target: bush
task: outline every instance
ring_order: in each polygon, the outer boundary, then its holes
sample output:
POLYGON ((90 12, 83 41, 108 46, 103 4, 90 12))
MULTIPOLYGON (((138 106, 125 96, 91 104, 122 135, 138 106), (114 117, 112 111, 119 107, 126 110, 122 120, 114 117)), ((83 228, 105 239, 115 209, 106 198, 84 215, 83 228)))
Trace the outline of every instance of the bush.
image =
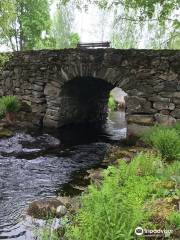
POLYGON ((180 138, 178 133, 176 129, 174 128, 169 128, 161 126, 155 126, 148 132, 143 136, 143 140, 148 144, 152 146, 159 151, 162 156, 162 158, 167 160, 169 161, 180 158, 180 138))
POLYGON ((109 167, 104 173, 104 180, 100 189, 91 185, 89 188, 89 192, 82 197, 82 206, 75 219, 75 224, 67 228, 66 237, 72 240, 91 240, 100 239, 107 240, 111 239, 126 240, 134 239, 134 231, 136 227, 146 221, 149 216, 147 212, 143 210, 144 201, 149 198, 154 190, 154 183, 157 179, 152 174, 156 174, 155 167, 160 158, 142 153, 137 157, 128 165, 121 160, 119 167, 109 167), (147 160, 149 165, 144 164, 147 160))
POLYGON ((20 107, 20 103, 17 97, 15 96, 3 96, 0 100, 0 113, 4 113, 5 114, 9 112, 10 113, 14 113, 19 111, 20 107))
MULTIPOLYGON (((162 167, 162 162, 160 156, 149 153, 144 153, 142 152, 133 158, 133 160, 127 169, 128 175, 132 175, 147 176, 151 176, 151 175, 155 176, 157 172, 157 168, 158 169, 162 167)), ((128 177, 127 175, 126 177, 128 177)))

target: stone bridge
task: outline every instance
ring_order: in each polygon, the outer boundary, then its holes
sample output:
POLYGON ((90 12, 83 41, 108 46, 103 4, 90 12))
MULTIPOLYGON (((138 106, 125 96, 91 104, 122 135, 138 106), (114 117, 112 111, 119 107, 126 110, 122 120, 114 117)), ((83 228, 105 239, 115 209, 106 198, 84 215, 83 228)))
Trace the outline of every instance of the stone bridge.
POLYGON ((58 127, 72 123, 105 121, 107 114, 107 104, 110 91, 115 87, 119 87, 127 93, 126 106, 127 119, 130 126, 136 124, 146 126, 152 125, 157 122, 160 123, 170 124, 175 122, 180 119, 180 51, 172 50, 136 50, 132 49, 126 50, 104 49, 68 49, 64 50, 52 50, 32 51, 15 53, 7 65, 0 77, 0 85, 1 95, 17 95, 24 102, 31 106, 32 114, 32 120, 34 124, 42 124, 47 127, 58 127))

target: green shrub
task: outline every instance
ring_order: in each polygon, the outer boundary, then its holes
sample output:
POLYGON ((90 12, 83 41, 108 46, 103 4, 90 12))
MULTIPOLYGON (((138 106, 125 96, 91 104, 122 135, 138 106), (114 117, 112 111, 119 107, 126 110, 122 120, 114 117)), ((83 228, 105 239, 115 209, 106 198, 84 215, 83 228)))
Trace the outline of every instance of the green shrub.
POLYGON ((168 218, 170 224, 174 225, 177 229, 180 229, 180 213, 178 212, 174 212, 169 216, 169 220, 168 218))
POLYGON ((180 158, 180 139, 179 134, 178 134, 176 129, 174 128, 170 128, 159 126, 155 126, 143 136, 143 140, 148 144, 152 146, 159 151, 163 158, 169 161, 180 158))
POLYGON ((0 72, 2 72, 5 66, 9 60, 11 56, 11 55, 9 52, 8 54, 6 53, 7 54, 1 53, 0 54, 0 72))
POLYGON ((143 210, 144 201, 149 198, 154 190, 154 183, 157 179, 150 174, 156 174, 155 167, 159 161, 158 157, 148 155, 142 153, 137 157, 128 165, 125 162, 121 161, 119 167, 110 167, 104 171, 104 180, 100 189, 92 185, 89 188, 89 192, 84 194, 82 198, 82 207, 75 218, 75 224, 67 228, 66 237, 72 240, 94 240, 98 239, 109 240, 109 239, 116 240, 114 239, 123 240, 134 239, 134 231, 138 224, 142 226, 143 222, 147 222, 149 216, 146 211, 143 210), (144 164, 147 160, 149 165, 144 164), (140 168, 141 174, 138 173, 140 168))
POLYGON ((178 181, 179 178, 179 180, 178 184, 180 184, 180 163, 179 161, 175 161, 171 164, 167 166, 169 167, 165 166, 164 166, 160 169, 159 174, 159 176, 158 177, 165 180, 170 179, 170 180, 178 181), (176 179, 177 177, 177 180, 176 179))
POLYGON ((20 103, 17 97, 15 96, 3 96, 0 100, 0 113, 4 113, 4 114, 8 112, 14 113, 19 111, 20 107, 20 103))
POLYGON ((109 99, 108 104, 108 108, 112 111, 114 111, 116 109, 117 105, 117 104, 114 98, 112 97, 114 96, 110 96, 109 99))
POLYGON ((128 175, 134 175, 147 176, 151 176, 151 175, 155 176, 157 172, 157 171, 161 166, 162 168, 162 162, 160 156, 148 153, 144 153, 142 152, 133 158, 133 160, 129 166, 127 170, 128 171, 128 175))

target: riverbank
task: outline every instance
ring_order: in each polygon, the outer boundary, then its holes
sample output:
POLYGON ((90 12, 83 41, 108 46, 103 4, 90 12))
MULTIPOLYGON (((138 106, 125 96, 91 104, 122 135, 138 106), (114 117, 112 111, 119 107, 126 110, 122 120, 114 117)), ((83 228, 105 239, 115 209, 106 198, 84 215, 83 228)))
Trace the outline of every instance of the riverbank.
POLYGON ((180 142, 176 142, 179 131, 179 124, 175 129, 170 127, 166 128, 159 127, 149 134, 149 136, 145 136, 144 140, 149 145, 142 146, 126 148, 112 147, 108 155, 104 158, 103 162, 110 166, 105 170, 100 169, 93 171, 89 171, 89 177, 91 180, 91 185, 85 190, 80 198, 80 207, 72 214, 66 215, 59 230, 54 231, 49 227, 42 229, 40 235, 40 239, 63 239, 74 240, 117 239, 121 240, 138 238, 145 239, 149 234, 151 239, 180 239, 180 184, 179 180, 180 174, 180 163, 179 159, 180 149, 180 142), (175 148, 175 144, 177 148, 177 153, 175 148))

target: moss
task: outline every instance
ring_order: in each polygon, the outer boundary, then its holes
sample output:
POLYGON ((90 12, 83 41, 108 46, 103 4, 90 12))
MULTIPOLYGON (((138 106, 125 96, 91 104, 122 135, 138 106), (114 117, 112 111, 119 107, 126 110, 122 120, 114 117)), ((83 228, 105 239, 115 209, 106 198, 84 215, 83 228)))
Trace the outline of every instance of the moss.
POLYGON ((10 137, 14 134, 13 133, 11 130, 5 129, 0 129, 0 138, 6 137, 10 137))

